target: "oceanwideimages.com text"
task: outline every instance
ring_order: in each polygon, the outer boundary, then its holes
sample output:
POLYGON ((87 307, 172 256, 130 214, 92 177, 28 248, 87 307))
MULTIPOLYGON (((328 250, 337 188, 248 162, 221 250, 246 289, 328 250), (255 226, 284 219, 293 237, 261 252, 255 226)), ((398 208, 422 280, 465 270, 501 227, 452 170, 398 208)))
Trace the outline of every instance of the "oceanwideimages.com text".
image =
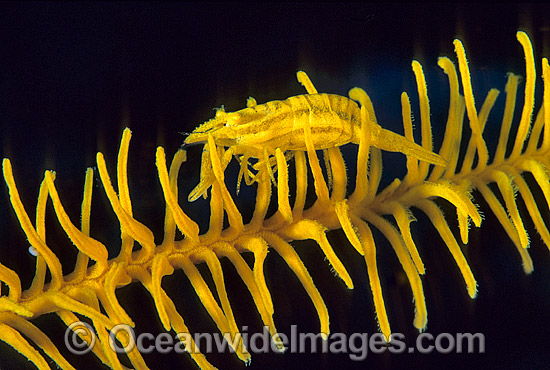
MULTIPOLYGON (((143 354, 155 351, 159 353, 177 353, 192 352, 213 353, 234 352, 240 345, 243 352, 253 353, 263 353, 274 352, 347 354, 352 361, 364 361, 369 354, 381 354, 387 352, 395 354, 412 353, 428 354, 433 353, 485 353, 485 336, 481 333, 440 333, 436 335, 429 333, 422 333, 417 336, 413 345, 408 345, 402 333, 392 333, 389 344, 381 333, 356 333, 350 334, 332 333, 325 340, 320 333, 300 333, 296 325, 292 325, 290 335, 278 333, 278 344, 272 338, 267 327, 260 333, 248 333, 246 325, 239 334, 232 336, 228 333, 223 334, 219 333, 180 333, 176 334, 166 333, 155 335, 148 333, 136 334, 133 328, 124 324, 113 327, 109 334, 110 348, 117 353, 126 353, 136 348, 143 354)), ((68 328, 65 334, 65 345, 73 354, 84 354, 90 351, 96 343, 95 333, 89 324, 82 322, 76 322, 68 328), (82 338, 88 338, 85 342, 82 338)))

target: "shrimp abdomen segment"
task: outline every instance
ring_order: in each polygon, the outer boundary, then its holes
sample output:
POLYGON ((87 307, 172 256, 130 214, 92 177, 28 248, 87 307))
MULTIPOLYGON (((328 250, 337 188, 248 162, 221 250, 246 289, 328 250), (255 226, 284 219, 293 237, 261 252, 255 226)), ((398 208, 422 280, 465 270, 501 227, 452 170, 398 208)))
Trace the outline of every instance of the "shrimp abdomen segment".
MULTIPOLYGON (((308 121, 311 130, 314 147, 318 150, 348 144, 352 139, 353 125, 359 125, 357 118, 358 107, 355 102, 342 96, 327 94, 315 94, 313 95, 302 95, 291 97, 283 101, 274 101, 263 104, 261 108, 271 113, 259 119, 234 127, 235 141, 237 145, 252 147, 265 146, 272 149, 279 148, 283 150, 302 151, 306 150, 305 144, 304 129, 308 121)), ((250 114, 247 110, 258 109, 253 107, 239 111, 243 118, 250 114)))

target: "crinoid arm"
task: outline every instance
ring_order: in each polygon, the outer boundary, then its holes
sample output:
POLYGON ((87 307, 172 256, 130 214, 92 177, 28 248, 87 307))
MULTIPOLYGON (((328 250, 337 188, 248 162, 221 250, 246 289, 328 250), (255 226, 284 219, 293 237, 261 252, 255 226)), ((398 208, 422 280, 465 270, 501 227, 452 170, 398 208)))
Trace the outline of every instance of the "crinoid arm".
MULTIPOLYGON (((431 142, 423 142, 423 147, 417 144, 409 137, 404 137, 388 130, 384 129, 378 124, 371 99, 363 89, 356 87, 349 91, 349 97, 354 100, 358 101, 361 105, 365 107, 368 113, 366 117, 361 120, 361 125, 366 125, 370 126, 369 131, 371 136, 369 141, 372 146, 385 151, 395 152, 399 152, 416 159, 441 167, 445 167, 449 164, 445 159, 433 152, 431 142)), ((419 62, 413 61, 413 69, 417 77, 421 99, 427 100, 426 84, 419 62)), ((426 106, 427 112, 422 109, 422 115, 423 119, 429 116, 429 105, 426 106)), ((424 136, 431 137, 431 129, 429 129, 424 136)), ((352 141, 358 143, 361 138, 357 137, 352 141)))

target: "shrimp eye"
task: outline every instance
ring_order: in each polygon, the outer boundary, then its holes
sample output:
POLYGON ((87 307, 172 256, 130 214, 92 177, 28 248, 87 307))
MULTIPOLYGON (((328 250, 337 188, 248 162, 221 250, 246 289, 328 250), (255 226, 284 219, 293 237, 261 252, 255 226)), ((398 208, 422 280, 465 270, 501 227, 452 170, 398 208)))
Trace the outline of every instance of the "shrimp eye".
POLYGON ((236 113, 235 113, 228 116, 226 122, 226 126, 235 126, 239 124, 242 118, 240 114, 236 113))
POLYGON ((218 118, 222 115, 226 113, 225 110, 224 106, 223 105, 219 108, 214 108, 214 109, 216 112, 215 117, 218 118))

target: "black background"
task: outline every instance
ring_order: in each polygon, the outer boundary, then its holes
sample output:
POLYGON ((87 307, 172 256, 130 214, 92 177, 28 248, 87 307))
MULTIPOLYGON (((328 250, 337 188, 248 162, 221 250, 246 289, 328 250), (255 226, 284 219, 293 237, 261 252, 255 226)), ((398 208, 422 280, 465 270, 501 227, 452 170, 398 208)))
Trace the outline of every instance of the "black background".
MULTIPOLYGON (((94 166, 96 150, 104 151, 111 174, 115 171, 116 154, 123 127, 129 126, 134 134, 130 149, 130 185, 135 217, 150 226, 160 243, 164 207, 157 182, 154 155, 155 147, 163 144, 170 156, 184 140, 182 135, 213 116, 212 108, 224 105, 229 112, 244 107, 247 96, 256 97, 258 103, 304 93, 295 76, 297 70, 306 70, 319 91, 346 95, 350 87, 361 86, 371 95, 381 125, 402 133, 399 94, 406 90, 411 96, 414 111, 419 118, 411 60, 416 58, 424 65, 432 107, 435 146, 439 145, 448 102, 447 80, 436 64, 438 56, 445 55, 455 60, 452 42, 458 36, 465 44, 473 77, 474 91, 480 102, 491 86, 503 91, 507 70, 524 75, 523 53, 514 33, 519 29, 530 33, 538 64, 542 56, 550 57, 550 6, 541 5, 494 4, 490 5, 350 4, 309 4, 45 3, 0 3, 0 153, 11 159, 23 202, 31 215, 44 169, 57 170, 56 184, 69 214, 77 224, 85 167, 94 166)), ((550 254, 529 222, 535 272, 525 277, 516 250, 481 200, 486 218, 481 230, 471 230, 470 245, 463 250, 479 283, 479 297, 470 301, 457 267, 426 217, 419 216, 412 230, 428 271, 423 279, 429 317, 428 333, 482 332, 486 339, 486 354, 370 354, 364 362, 351 362, 347 355, 309 354, 254 354, 251 368, 364 368, 397 369, 404 368, 543 369, 550 361, 550 254)), ((357 286, 351 293, 332 275, 319 250, 310 243, 295 243, 329 307, 332 332, 375 334, 377 330, 365 266, 339 231, 329 236, 357 286)), ((289 333, 292 324, 298 324, 300 332, 317 331, 318 323, 311 304, 301 286, 280 258, 271 253, 266 263, 266 273, 275 301, 275 321, 282 332, 289 333)), ((406 335, 408 345, 415 343, 412 297, 390 246, 377 234, 382 282, 392 330, 406 335)), ((34 263, 13 213, 5 187, 0 192, 0 261, 20 274, 24 288, 31 282, 34 263)), ((216 332, 182 272, 162 281, 193 332, 216 332)), ((162 332, 149 295, 136 284, 116 292, 141 331, 162 332)), ((92 235, 110 247, 110 257, 117 254, 119 231, 98 181, 94 197, 92 235)), ((239 325, 248 325, 250 333, 260 330, 259 318, 237 274, 224 262, 231 299, 239 325)), ((95 356, 73 357, 66 353, 62 341, 64 327, 53 314, 34 321, 52 338, 77 369, 102 368, 95 356)), ((68 272, 76 254, 52 216, 48 221, 48 241, 68 272)), ((188 356, 152 354, 144 357, 152 369, 195 368, 188 356)), ((180 192, 186 195, 198 181, 200 147, 189 150, 189 163, 184 165, 180 192)), ((0 343, 0 369, 33 368, 6 345, 0 343)), ((502 95, 484 134, 491 150, 496 143, 502 108, 502 95)), ((404 160, 399 156, 387 156, 384 184, 405 173, 404 160)), ((208 217, 208 201, 198 201, 183 208, 206 229, 208 217)), ((207 355, 218 368, 244 368, 234 355, 207 355)), ((241 197, 242 208, 254 207, 241 197)))

